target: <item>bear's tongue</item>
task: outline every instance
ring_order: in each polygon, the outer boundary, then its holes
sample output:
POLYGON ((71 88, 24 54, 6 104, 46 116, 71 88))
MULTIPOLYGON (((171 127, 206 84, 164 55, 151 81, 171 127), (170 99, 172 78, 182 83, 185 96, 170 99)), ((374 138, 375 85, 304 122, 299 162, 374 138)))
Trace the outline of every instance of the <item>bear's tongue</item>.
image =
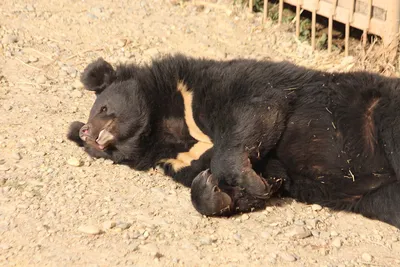
POLYGON ((108 143, 109 144, 114 138, 114 136, 108 131, 104 129, 102 131, 101 130, 97 139, 96 138, 96 143, 98 144, 100 149, 104 149, 108 143))

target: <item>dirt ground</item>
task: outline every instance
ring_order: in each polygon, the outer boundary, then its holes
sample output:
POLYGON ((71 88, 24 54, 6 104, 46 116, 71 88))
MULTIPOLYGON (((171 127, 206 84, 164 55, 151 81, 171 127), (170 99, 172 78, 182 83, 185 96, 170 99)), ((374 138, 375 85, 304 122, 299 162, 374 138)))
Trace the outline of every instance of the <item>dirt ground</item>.
POLYGON ((91 159, 65 137, 69 123, 74 120, 85 121, 94 98, 93 94, 84 90, 78 80, 80 73, 89 62, 100 56, 113 63, 124 62, 142 63, 159 54, 179 52, 198 57, 202 56, 219 59, 237 57, 280 60, 285 59, 307 66, 329 70, 353 70, 359 67, 358 57, 345 57, 337 54, 329 55, 324 51, 312 53, 309 45, 295 40, 293 33, 288 25, 278 26, 270 22, 263 24, 259 14, 249 14, 247 10, 222 3, 200 6, 189 3, 175 5, 159 0, 139 1, 73 0, 46 1, 3 0, 0 4, 0 260, 0 266, 400 266, 400 231, 389 225, 357 215, 331 211, 317 206, 300 204, 290 199, 274 200, 266 210, 229 218, 208 218, 200 216, 190 204, 189 191, 161 174, 136 172, 127 167, 114 165, 109 161, 91 159))

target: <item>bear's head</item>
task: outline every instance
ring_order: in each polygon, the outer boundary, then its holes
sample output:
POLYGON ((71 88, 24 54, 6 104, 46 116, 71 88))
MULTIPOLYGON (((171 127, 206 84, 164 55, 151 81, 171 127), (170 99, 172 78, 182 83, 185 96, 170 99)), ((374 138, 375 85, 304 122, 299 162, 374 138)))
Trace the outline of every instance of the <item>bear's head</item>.
MULTIPOLYGON (((86 124, 79 122, 72 122, 67 138, 81 145, 86 144, 96 149, 101 151, 109 149, 119 149, 118 146, 132 139, 138 140, 140 136, 147 124, 148 116, 146 104, 143 93, 134 77, 124 80, 118 80, 116 72, 110 64, 101 58, 99 58, 87 66, 81 76, 81 81, 87 90, 92 91, 96 94, 96 99, 91 109, 89 118, 86 124)), ((130 144, 131 149, 137 144, 130 144)))

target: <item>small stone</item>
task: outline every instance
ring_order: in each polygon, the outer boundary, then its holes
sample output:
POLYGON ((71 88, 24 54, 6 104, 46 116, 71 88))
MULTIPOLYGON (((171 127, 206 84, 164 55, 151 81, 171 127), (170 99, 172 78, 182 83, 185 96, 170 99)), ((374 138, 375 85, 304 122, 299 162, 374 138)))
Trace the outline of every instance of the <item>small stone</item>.
POLYGON ((10 104, 7 103, 3 105, 4 110, 8 111, 12 110, 13 106, 10 104))
POLYGON ((340 238, 335 238, 334 240, 333 238, 332 245, 333 246, 337 248, 340 248, 342 246, 342 242, 340 238))
POLYGON ((312 229, 315 229, 317 225, 318 221, 317 219, 310 219, 306 220, 306 225, 312 229))
POLYGON ((2 177, 0 177, 0 186, 6 185, 5 184, 7 180, 6 178, 2 177))
POLYGON ((126 39, 118 39, 117 41, 117 45, 121 47, 124 47, 126 45, 127 41, 126 39))
POLYGON ((267 206, 265 210, 268 212, 272 212, 274 210, 273 207, 268 206, 268 208, 267 206))
POLYGON ((213 241, 210 237, 204 237, 206 238, 202 238, 200 241, 200 244, 203 245, 210 245, 214 242, 213 241))
POLYGON ((35 11, 34 5, 33 7, 31 4, 27 4, 26 7, 25 7, 28 12, 32 12, 35 11))
POLYGON ((65 69, 68 74, 72 77, 75 78, 77 75, 77 70, 73 67, 66 67, 65 69))
POLYGON ((18 42, 18 37, 16 35, 12 34, 7 34, 9 35, 4 36, 2 40, 2 43, 5 44, 10 44, 18 42))
POLYGON ((248 220, 249 219, 249 215, 247 214, 243 214, 242 216, 242 220, 248 220))
POLYGON ((72 87, 75 89, 82 89, 84 87, 81 81, 80 80, 76 80, 72 83, 72 87))
POLYGON ((158 53, 159 55, 159 50, 156 48, 151 48, 146 50, 145 49, 144 54, 145 56, 149 56, 151 58, 157 57, 158 53))
POLYGON ((21 155, 17 152, 16 152, 12 154, 11 157, 16 160, 21 160, 22 159, 21 155))
POLYGON ((298 226, 301 226, 305 225, 304 221, 300 220, 297 220, 293 223, 298 226))
POLYGON ((146 231, 143 233, 143 236, 146 240, 148 238, 150 234, 148 233, 150 232, 146 231))
POLYGON ((318 237, 319 236, 319 232, 315 230, 312 230, 311 232, 313 236, 318 237))
POLYGON ((333 237, 339 236, 337 235, 339 234, 335 231, 331 231, 330 235, 333 237))
POLYGON ((39 84, 45 84, 47 80, 46 76, 42 75, 40 75, 36 77, 36 82, 39 84))
POLYGON ((70 157, 72 158, 68 159, 67 163, 72 166, 78 167, 82 166, 82 162, 78 159, 74 157, 70 157))
POLYGON ((292 238, 299 239, 307 238, 307 237, 311 236, 311 231, 307 229, 304 227, 298 226, 296 226, 294 227, 288 231, 285 235, 292 238))
POLYGON ((38 62, 39 59, 37 57, 31 56, 30 56, 28 60, 31 64, 32 63, 38 62))
POLYGON ((0 171, 7 171, 11 168, 8 166, 4 165, 0 165, 0 171))
POLYGON ((106 221, 102 224, 104 225, 102 225, 104 230, 108 230, 114 228, 116 225, 116 223, 112 221, 106 221))
POLYGON ((371 262, 372 260, 372 256, 371 255, 367 253, 363 253, 362 255, 362 259, 367 262, 371 262))
POLYGON ((160 252, 155 252, 154 254, 153 252, 153 257, 157 259, 161 259, 159 258, 163 257, 163 254, 159 253, 160 252))
POLYGON ((286 252, 282 252, 281 254, 280 252, 280 257, 284 260, 288 262, 293 262, 297 260, 296 257, 291 254, 290 254, 286 252))
POLYGON ((325 256, 329 254, 329 251, 328 250, 324 248, 320 248, 319 251, 320 255, 325 256))
POLYGON ((83 233, 95 235, 100 234, 101 232, 100 228, 97 227, 93 225, 83 225, 79 227, 78 230, 79 231, 83 233))
POLYGON ((131 225, 130 223, 119 223, 114 227, 119 229, 121 230, 125 230, 128 229, 131 225))
POLYGON ((0 249, 4 250, 8 250, 12 248, 12 246, 7 244, 0 244, 0 249))
POLYGON ((77 90, 73 90, 71 93, 71 96, 74 98, 81 98, 83 95, 81 91, 77 90))
POLYGON ((138 231, 135 231, 131 233, 130 236, 132 239, 138 239, 141 235, 142 234, 138 231))
POLYGON ((321 205, 317 204, 313 204, 311 207, 313 211, 318 211, 322 210, 322 209, 321 205))

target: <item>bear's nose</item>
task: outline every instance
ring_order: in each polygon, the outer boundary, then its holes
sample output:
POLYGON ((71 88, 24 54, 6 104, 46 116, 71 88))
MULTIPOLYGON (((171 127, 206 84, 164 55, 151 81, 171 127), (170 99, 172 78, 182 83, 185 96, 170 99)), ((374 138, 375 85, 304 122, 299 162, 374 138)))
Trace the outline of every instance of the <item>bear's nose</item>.
POLYGON ((80 131, 79 135, 82 140, 85 141, 86 141, 86 140, 90 134, 91 126, 90 124, 85 124, 80 130, 80 131))

